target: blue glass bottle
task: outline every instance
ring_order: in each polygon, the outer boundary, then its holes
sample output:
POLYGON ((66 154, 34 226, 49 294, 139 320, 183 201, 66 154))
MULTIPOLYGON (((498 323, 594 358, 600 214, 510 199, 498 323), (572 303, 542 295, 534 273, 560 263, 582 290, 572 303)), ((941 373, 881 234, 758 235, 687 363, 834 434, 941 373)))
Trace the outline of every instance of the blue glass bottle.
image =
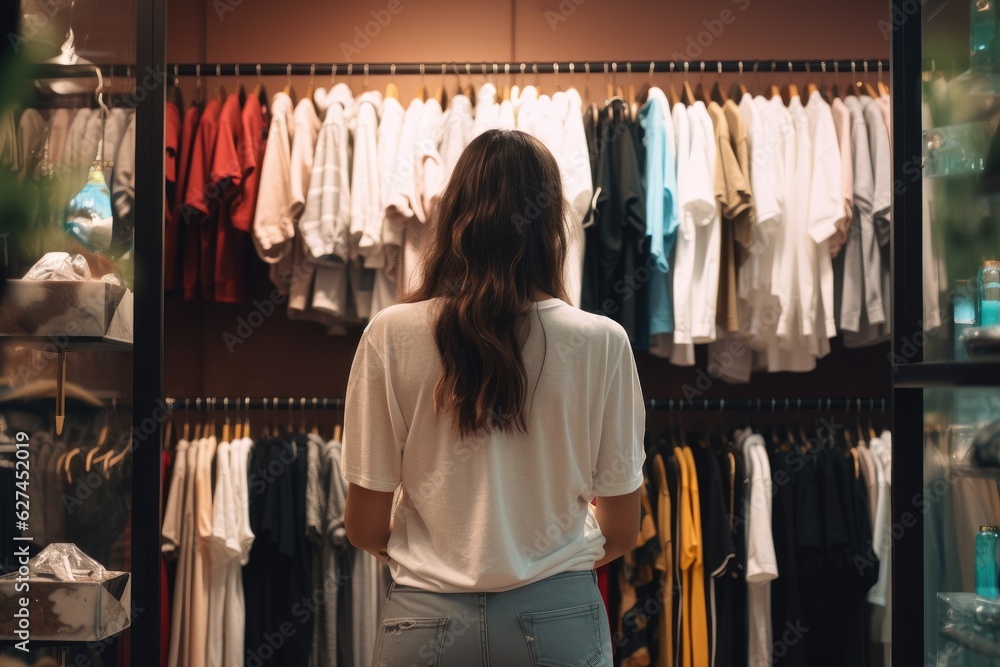
POLYGON ((978 275, 979 301, 979 325, 983 327, 991 327, 1000 325, 1000 261, 988 260, 983 263, 978 275))
POLYGON ((976 539, 975 561, 976 583, 976 594, 981 597, 991 599, 1000 598, 1000 590, 998 590, 998 574, 997 547, 1000 540, 1000 529, 996 526, 980 526, 976 539))

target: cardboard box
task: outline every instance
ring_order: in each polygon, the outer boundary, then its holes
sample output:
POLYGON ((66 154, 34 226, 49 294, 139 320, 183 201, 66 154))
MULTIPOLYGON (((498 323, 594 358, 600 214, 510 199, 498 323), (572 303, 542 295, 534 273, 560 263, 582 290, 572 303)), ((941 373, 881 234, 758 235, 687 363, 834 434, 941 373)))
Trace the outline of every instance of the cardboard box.
POLYGON ((3 300, 0 304, 0 335, 15 336, 107 336, 117 309, 127 291, 125 287, 101 281, 46 281, 12 280, 7 283, 3 300))
POLYGON ((29 592, 16 591, 17 573, 0 576, 0 640, 22 640, 15 634, 17 614, 21 608, 21 598, 28 597, 29 622, 29 641, 58 641, 77 642, 98 641, 116 634, 129 627, 131 620, 130 573, 107 571, 102 581, 61 581, 50 575, 33 575, 28 577, 29 592))

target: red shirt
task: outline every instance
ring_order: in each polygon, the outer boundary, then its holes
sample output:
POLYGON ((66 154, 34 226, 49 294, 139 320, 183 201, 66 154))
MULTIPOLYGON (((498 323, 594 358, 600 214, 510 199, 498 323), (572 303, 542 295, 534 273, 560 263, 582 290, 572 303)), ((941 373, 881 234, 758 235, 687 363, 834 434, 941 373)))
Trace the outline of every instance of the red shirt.
POLYGON ((184 198, 191 154, 201 109, 193 103, 186 111, 179 133, 174 163, 175 181, 173 189, 170 188, 169 166, 171 161, 169 154, 170 150, 170 109, 172 105, 168 105, 167 120, 168 133, 167 144, 168 157, 167 210, 165 233, 165 289, 169 292, 182 292, 184 287, 184 266, 186 221, 179 210, 184 198))
POLYGON ((213 98, 206 103, 199 121, 193 147, 182 207, 182 215, 188 222, 185 247, 184 272, 185 299, 196 299, 199 294, 206 299, 212 299, 214 292, 214 271, 218 200, 218 195, 211 181, 211 170, 218 131, 221 103, 213 98))
POLYGON ((262 105, 257 95, 252 95, 247 97, 242 110, 242 142, 240 146, 244 168, 243 187, 236 200, 232 212, 232 223, 236 228, 249 233, 252 229, 260 178, 260 173, 267 136, 269 121, 266 107, 262 105))
POLYGON ((245 276, 245 257, 248 234, 234 224, 233 213, 244 187, 244 178, 249 168, 245 165, 245 158, 242 115, 239 97, 236 93, 231 93, 223 105, 218 122, 218 134, 213 156, 211 173, 212 189, 218 195, 219 207, 213 278, 215 301, 236 303, 243 299, 245 276))

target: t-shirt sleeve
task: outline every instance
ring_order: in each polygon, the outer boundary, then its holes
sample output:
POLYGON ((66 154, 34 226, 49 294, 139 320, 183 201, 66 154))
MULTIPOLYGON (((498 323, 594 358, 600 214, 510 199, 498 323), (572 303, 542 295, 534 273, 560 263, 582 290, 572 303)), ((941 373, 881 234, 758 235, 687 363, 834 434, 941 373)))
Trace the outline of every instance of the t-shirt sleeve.
POLYGON ((636 366, 630 346, 625 340, 619 362, 613 371, 607 387, 595 466, 593 472, 593 491, 596 496, 615 496, 628 494, 636 490, 643 482, 642 468, 645 457, 643 442, 645 419, 645 410, 636 366))
POLYGON ((392 425, 392 406, 395 402, 389 378, 382 360, 366 333, 359 344, 351 370, 345 402, 342 465, 343 475, 350 482, 374 491, 393 492, 400 483, 402 442, 396 438, 392 425))

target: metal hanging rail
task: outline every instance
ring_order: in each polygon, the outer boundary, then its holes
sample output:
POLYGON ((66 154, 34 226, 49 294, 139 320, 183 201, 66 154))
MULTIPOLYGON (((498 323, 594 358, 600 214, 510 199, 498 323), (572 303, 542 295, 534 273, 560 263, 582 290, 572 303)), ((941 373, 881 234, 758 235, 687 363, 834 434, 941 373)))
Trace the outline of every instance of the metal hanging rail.
POLYGON ((805 60, 676 60, 530 61, 505 62, 472 60, 443 62, 361 63, 187 63, 167 64, 167 74, 173 76, 254 76, 360 75, 469 74, 547 74, 574 73, 611 74, 682 73, 686 71, 690 74, 731 72, 758 73, 820 72, 835 73, 849 72, 875 74, 890 71, 889 59, 860 58, 855 59, 805 60))
MULTIPOLYGON (((736 398, 732 399, 646 399, 645 406, 650 411, 699 412, 724 411, 757 411, 764 412, 793 411, 884 412, 891 408, 891 400, 882 398, 736 398)), ((205 411, 284 410, 341 410, 344 406, 344 399, 339 397, 275 397, 271 398, 249 397, 189 397, 185 398, 166 398, 165 403, 172 411, 189 410, 205 411)))

